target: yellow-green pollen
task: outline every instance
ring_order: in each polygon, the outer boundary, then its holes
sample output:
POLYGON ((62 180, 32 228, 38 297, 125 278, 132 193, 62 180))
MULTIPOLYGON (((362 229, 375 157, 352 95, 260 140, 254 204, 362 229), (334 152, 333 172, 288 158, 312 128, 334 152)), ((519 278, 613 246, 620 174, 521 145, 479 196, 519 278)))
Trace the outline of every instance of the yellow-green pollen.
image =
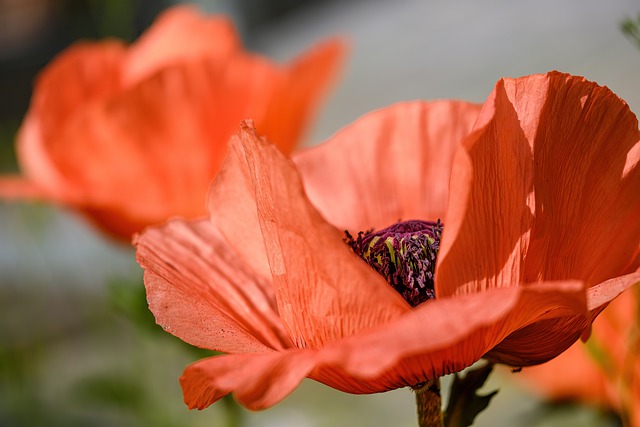
POLYGON ((397 223, 380 231, 359 232, 355 238, 347 231, 345 240, 353 250, 357 254, 386 279, 412 306, 416 306, 429 299, 435 298, 434 281, 435 264, 442 230, 442 225, 439 220, 435 222, 416 220, 411 220, 397 223))

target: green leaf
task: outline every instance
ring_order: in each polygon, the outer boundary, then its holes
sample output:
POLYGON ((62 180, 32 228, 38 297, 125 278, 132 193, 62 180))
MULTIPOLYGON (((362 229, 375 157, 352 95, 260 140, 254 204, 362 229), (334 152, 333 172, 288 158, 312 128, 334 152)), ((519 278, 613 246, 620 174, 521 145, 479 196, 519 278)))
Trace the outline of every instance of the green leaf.
POLYGON ((485 395, 480 395, 476 392, 483 386, 493 369, 493 363, 488 363, 478 368, 467 371, 464 377, 459 373, 456 373, 452 382, 449 401, 444 416, 444 423, 446 427, 462 427, 471 426, 479 413, 486 409, 493 397, 497 394, 498 390, 493 391, 485 395))

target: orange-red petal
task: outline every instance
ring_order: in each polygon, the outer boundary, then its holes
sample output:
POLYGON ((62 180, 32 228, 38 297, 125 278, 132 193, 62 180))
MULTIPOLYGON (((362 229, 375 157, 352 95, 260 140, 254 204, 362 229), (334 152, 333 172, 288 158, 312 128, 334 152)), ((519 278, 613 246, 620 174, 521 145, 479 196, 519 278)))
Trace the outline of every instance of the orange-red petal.
POLYGON ((640 198, 636 195, 640 184, 640 166, 628 164, 628 157, 640 139, 637 120, 625 103, 608 90, 584 79, 555 72, 548 74, 501 80, 487 101, 472 132, 454 159, 450 192, 458 197, 451 199, 436 274, 436 294, 440 296, 474 292, 493 287, 508 286, 537 281, 574 279, 583 280, 590 286, 631 270, 635 266, 640 235, 640 198))
POLYGON ((145 270, 145 283, 149 307, 154 314, 157 322, 167 331, 196 346, 232 353, 249 352, 253 353, 285 348, 291 345, 278 316, 273 292, 268 283, 249 268, 209 221, 203 220, 190 222, 175 220, 160 228, 150 228, 135 238, 138 261, 145 270))
MULTIPOLYGON (((470 295, 432 300, 425 303, 398 319, 375 329, 346 339, 326 349, 327 354, 323 359, 344 375, 335 375, 326 382, 321 373, 314 377, 334 387, 345 391, 367 393, 416 384, 425 380, 461 370, 475 362, 510 334, 532 324, 549 319, 561 319, 568 316, 581 315, 586 322, 587 316, 583 285, 577 282, 549 282, 514 288, 494 289, 470 295), (379 388, 373 391, 372 386, 379 388)), ((564 348, 558 347, 553 349, 532 349, 528 355, 529 364, 535 364, 559 354, 564 348)), ((575 331, 566 331, 571 335, 576 339, 575 331)))
MULTIPOLYGON (((515 366, 527 366, 535 363, 527 363, 529 354, 539 352, 551 355, 559 348, 569 348, 581 335, 584 340, 588 338, 591 328, 590 324, 606 305, 627 289, 640 282, 640 273, 632 273, 627 275, 615 278, 591 287, 587 291, 586 298, 586 307, 590 314, 587 318, 582 315, 568 316, 561 319, 550 319, 530 325, 511 334, 492 350, 488 356, 493 360, 515 366)), ((539 359, 537 363, 547 361, 539 359)))
POLYGON ((356 256, 342 240, 343 233, 324 220, 306 196, 299 176, 292 162, 286 158, 273 146, 259 139, 251 125, 244 123, 240 131, 242 136, 234 142, 244 155, 245 162, 241 166, 250 176, 262 235, 274 283, 280 316, 296 345, 302 348, 316 348, 364 329, 377 326, 410 310, 409 306, 388 284, 383 278, 356 256))
POLYGON ((619 381, 632 383, 636 381, 627 375, 625 363, 635 364, 637 357, 633 352, 629 339, 634 326, 634 318, 637 304, 632 291, 625 293, 611 303, 608 307, 593 323, 593 332, 588 343, 577 342, 565 352, 550 362, 524 370, 516 379, 522 381, 550 399, 573 399, 620 410, 624 385, 619 381))
POLYGON ((628 289, 636 284, 640 283, 640 271, 639 271, 614 278, 590 287, 587 294, 588 298, 588 309, 596 314, 606 307, 606 305, 628 289))
POLYGON ((62 131, 75 114, 87 107, 106 98, 115 91, 119 90, 121 83, 120 66, 125 54, 125 47, 117 42, 92 43, 80 42, 72 46, 57 57, 52 62, 37 78, 30 108, 18 133, 16 150, 19 163, 24 174, 47 194, 54 198, 66 198, 69 194, 55 159, 51 157, 49 142, 60 137, 62 131))
POLYGON ((615 393, 612 386, 607 384, 606 376, 589 356, 585 343, 579 341, 556 358, 544 364, 527 368, 514 379, 527 381, 538 393, 549 399, 569 400, 574 399, 590 404, 611 407, 610 400, 615 393))
POLYGON ((285 351, 256 354, 244 354, 216 356, 198 361, 186 368, 180 380, 183 389, 184 399, 190 409, 196 408, 203 409, 227 394, 233 392, 236 399, 250 409, 256 410, 268 408, 279 402, 292 392, 308 374, 317 362, 315 352, 311 350, 289 350, 285 351))
POLYGON ((17 200, 23 199, 30 200, 40 199, 47 196, 38 185, 30 181, 18 176, 4 176, 0 178, 0 199, 17 200))
POLYGON ((267 83, 273 90, 271 99, 263 117, 246 117, 255 119, 255 125, 259 132, 280 148, 285 153, 291 152, 302 138, 309 122, 309 118, 313 116, 328 90, 332 86, 342 64, 346 49, 345 44, 339 39, 330 39, 313 47, 284 68, 280 70, 279 75, 267 83))
POLYGON ((208 197, 208 209, 211 220, 225 237, 229 243, 247 264, 255 271, 271 282, 271 271, 261 233, 256 204, 255 190, 250 171, 246 164, 247 160, 244 152, 243 139, 249 139, 248 144, 256 135, 252 132, 244 130, 234 134, 229 141, 228 154, 210 189, 208 197))
POLYGON ((125 85, 130 86, 135 84, 164 68, 191 61, 197 61, 206 58, 216 61, 224 61, 235 52, 241 49, 241 44, 232 22, 226 17, 219 15, 206 16, 199 13, 195 6, 183 5, 170 8, 160 15, 153 24, 131 47, 128 51, 126 60, 123 67, 123 77, 125 85))
MULTIPOLYGON (((206 215, 204 201, 211 181, 221 166, 229 139, 242 119, 254 118, 289 151, 297 144, 300 132, 333 78, 344 50, 340 41, 332 40, 320 45, 288 66, 278 66, 266 58, 244 52, 231 21, 221 16, 202 16, 191 6, 178 6, 165 12, 141 38, 129 48, 117 42, 79 43, 60 55, 39 77, 31 106, 19 134, 18 155, 25 177, 43 197, 77 209, 110 234, 129 240, 132 233, 175 216, 194 218, 206 215)), ((8 189, 13 197, 28 189, 11 184, 8 189)))
POLYGON ((397 104, 368 114, 339 132, 326 143, 294 154, 293 158, 303 178, 307 194, 322 215, 339 228, 356 232, 374 228, 378 229, 386 227, 400 220, 419 219, 434 221, 439 218, 444 221, 449 192, 449 179, 452 157, 461 140, 469 133, 480 109, 480 105, 457 101, 441 101, 429 102, 415 101, 397 104))
MULTIPOLYGON (((374 393, 406 386, 414 386, 428 379, 463 369, 478 360, 483 354, 511 332, 536 321, 581 313, 586 316, 583 285, 576 282, 536 284, 528 287, 497 289, 473 295, 429 301, 399 318, 376 328, 336 341, 324 348, 313 350, 291 350, 253 355, 237 355, 209 358, 189 366, 182 379, 185 400, 190 407, 204 408, 227 393, 235 392, 236 398, 251 409, 263 409, 276 403, 290 393, 306 375, 339 390, 351 393, 374 393)), ((546 354, 539 357, 549 358, 546 354)))
POLYGON ((230 117, 219 114, 225 99, 216 99, 214 95, 223 82, 211 74, 217 72, 201 64, 186 65, 166 69, 131 89, 116 95, 106 102, 90 106, 65 127, 59 138, 48 141, 50 154, 57 166, 77 192, 77 203, 88 207, 112 212, 133 223, 157 224, 173 216, 197 217, 205 214, 205 198, 210 183, 221 164, 226 150, 225 143, 234 126, 230 117))

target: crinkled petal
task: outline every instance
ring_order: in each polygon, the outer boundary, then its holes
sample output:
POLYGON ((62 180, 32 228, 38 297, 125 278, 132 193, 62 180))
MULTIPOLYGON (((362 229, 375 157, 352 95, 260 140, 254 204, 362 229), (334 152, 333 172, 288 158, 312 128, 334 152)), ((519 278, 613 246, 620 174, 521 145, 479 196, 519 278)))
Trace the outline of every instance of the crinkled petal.
MULTIPOLYGON (((531 354, 547 354, 551 358, 556 356, 558 348, 568 349, 580 336, 586 341, 591 330, 590 325, 593 320, 607 304, 628 288, 640 282, 640 273, 633 273, 621 277, 615 278, 591 287, 587 292, 587 308, 591 314, 586 319, 584 315, 569 316, 559 319, 551 319, 535 323, 513 333, 506 338, 487 355, 492 360, 514 366, 527 366, 535 363, 529 363, 531 354)), ((547 360, 539 359, 537 363, 541 363, 547 360)))
POLYGON ((296 345, 302 348, 317 348, 342 337, 351 335, 365 328, 378 326, 410 310, 409 306, 388 284, 384 279, 354 254, 342 240, 344 234, 323 219, 305 195, 300 178, 292 162, 285 158, 275 147, 259 139, 249 124, 244 123, 240 131, 240 137, 233 141, 244 154, 245 162, 239 166, 248 172, 251 178, 259 222, 274 283, 280 316, 296 345))
POLYGON ((150 228, 135 238, 138 262, 145 270, 145 282, 149 307, 154 314, 157 322, 167 331, 196 346, 232 353, 249 352, 253 353, 285 348, 291 345, 278 315, 273 291, 268 282, 251 270, 226 242, 208 220, 188 222, 174 219, 161 228, 150 228))
POLYGON ((467 136, 480 110, 480 105, 456 101, 441 101, 429 102, 416 101, 397 104, 366 115, 331 138, 328 142, 295 154, 293 158, 302 176, 307 194, 324 217, 340 228, 356 232, 372 228, 381 229, 401 220, 417 219, 434 220, 441 218, 444 222, 449 191, 449 177, 453 154, 463 138, 467 136))
POLYGON ((637 357, 628 340, 633 329, 637 303, 633 292, 629 291, 617 297, 593 323, 593 331, 588 343, 576 342, 572 347, 550 362, 523 370, 516 379, 552 399, 573 399, 620 410, 621 390, 619 381, 627 382, 632 379, 627 369, 637 363, 637 357))
MULTIPOLYGON (((338 389, 354 393, 368 393, 415 385, 426 380, 461 370, 477 361, 510 334, 532 324, 550 319, 560 319, 578 314, 587 319, 584 285, 578 282, 548 282, 521 287, 495 289, 464 296, 432 300, 424 303, 409 313, 396 320, 372 330, 343 340, 325 349, 322 359, 327 366, 325 371, 314 371, 314 378, 338 389)), ((558 347, 528 353, 528 364, 534 364, 559 354, 564 348, 558 347)), ((575 340, 580 335, 579 331, 566 331, 575 340)))
POLYGON ((190 409, 196 408, 203 409, 229 393, 233 392, 237 400, 250 409, 257 410, 272 406, 282 400, 293 391, 308 374, 316 362, 315 352, 311 350, 291 350, 287 351, 256 354, 247 354, 216 356, 198 361, 186 368, 180 381, 183 388, 184 400, 190 409))
POLYGON ((240 41, 232 23, 228 18, 221 16, 205 16, 199 13, 194 6, 183 5, 170 8, 158 17, 152 26, 132 45, 127 54, 124 70, 124 79, 127 86, 135 84, 161 69, 187 61, 197 61, 205 57, 217 61, 223 61, 241 48, 240 41))
POLYGON ((544 320, 528 326, 514 332, 488 353, 485 357, 495 362, 517 367, 534 365, 548 361, 567 349, 581 337, 585 332, 590 330, 590 316, 579 315, 581 316, 569 316, 557 319, 544 320))
POLYGON ((227 239, 229 243, 253 269, 264 277, 271 279, 271 273, 264 244, 260 237, 261 233, 256 204, 255 190, 250 170, 247 166, 243 146, 243 139, 252 139, 256 136, 251 132, 242 131, 233 135, 230 140, 228 154, 209 191, 208 208, 211 220, 227 239))
POLYGON ((501 80, 487 101, 471 134, 455 157, 450 191, 457 196, 451 199, 436 272, 436 292, 438 296, 475 292, 483 289, 537 281, 575 279, 584 281, 590 286, 636 268, 640 224, 636 219, 640 213, 640 166, 630 157, 640 138, 637 121, 624 102, 607 89, 580 78, 554 72, 548 74, 501 80))
POLYGON ((618 296, 625 291, 636 284, 640 283, 640 272, 635 272, 626 275, 611 279, 593 286, 588 291, 588 308, 590 311, 598 313, 607 306, 608 303, 612 301, 618 296))
POLYGON ((315 350, 288 350, 272 353, 213 357, 196 363, 187 368, 181 380, 186 402, 190 407, 204 408, 230 392, 234 392, 237 399, 250 409, 263 409, 276 403, 288 394, 307 376, 342 391, 359 394, 385 391, 406 386, 414 386, 429 379, 460 370, 472 364, 513 331, 542 320, 557 319, 580 313, 587 317, 584 285, 577 282, 552 282, 517 288, 494 289, 472 295, 429 301, 391 322, 334 342, 327 347, 315 350))

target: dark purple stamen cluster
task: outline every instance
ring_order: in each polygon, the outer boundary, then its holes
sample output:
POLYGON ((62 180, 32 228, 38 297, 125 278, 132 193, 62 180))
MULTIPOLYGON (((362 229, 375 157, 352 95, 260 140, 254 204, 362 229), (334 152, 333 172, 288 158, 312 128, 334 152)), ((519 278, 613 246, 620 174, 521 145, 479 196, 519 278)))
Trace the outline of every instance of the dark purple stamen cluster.
POLYGON ((377 232, 370 230, 363 232, 359 232, 355 238, 346 230, 346 242, 353 250, 357 254, 379 273, 383 275, 387 280, 403 297, 410 304, 414 307, 427 300, 435 298, 434 283, 434 274, 442 228, 441 222, 412 220, 397 223, 377 232))

